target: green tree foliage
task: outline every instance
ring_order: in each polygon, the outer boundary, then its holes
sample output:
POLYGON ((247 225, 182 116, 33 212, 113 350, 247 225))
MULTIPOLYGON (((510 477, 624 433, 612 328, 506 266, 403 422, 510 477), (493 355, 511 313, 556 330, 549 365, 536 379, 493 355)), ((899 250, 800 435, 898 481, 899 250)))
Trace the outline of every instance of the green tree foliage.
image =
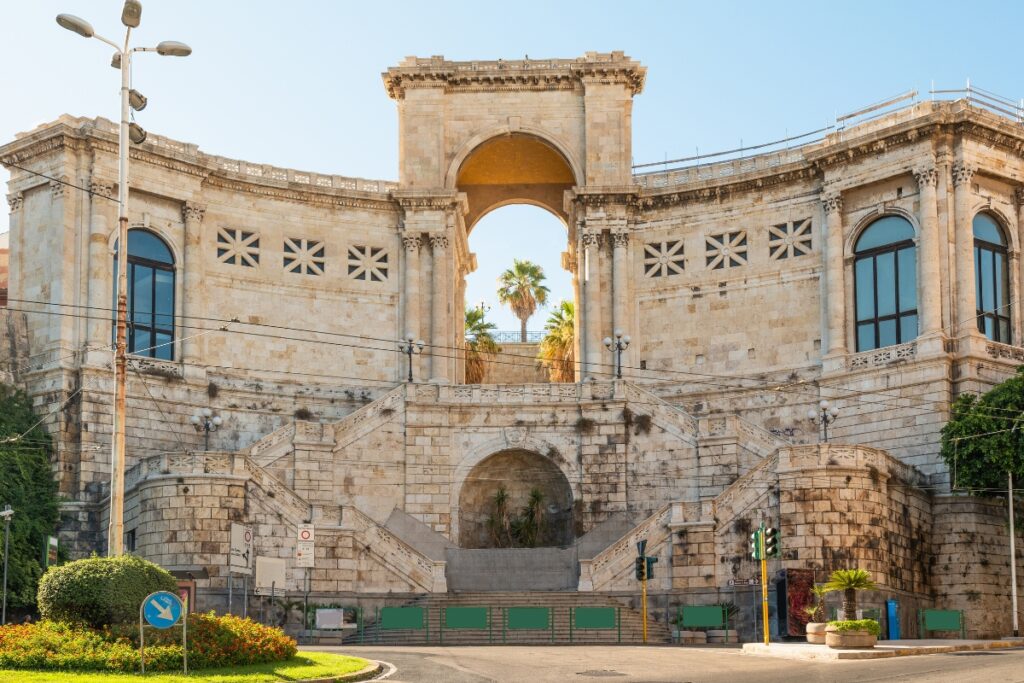
POLYGON ((1012 471, 1015 481, 1024 481, 1024 365, 1014 375, 981 396, 961 394, 953 404, 951 418, 942 431, 941 453, 953 476, 953 484, 956 488, 986 489, 985 494, 999 496, 1007 488, 1007 473, 1012 471))
POLYGON ((466 384, 478 384, 483 382, 486 372, 486 364, 488 360, 501 351, 501 347, 496 343, 491 333, 496 327, 493 323, 485 321, 485 311, 481 308, 466 308, 465 315, 465 338, 467 351, 466 360, 466 384))
POLYGON ((575 382, 574 303, 562 300, 548 317, 545 326, 545 335, 540 344, 538 352, 538 361, 548 369, 550 382, 575 382))
POLYGON ((33 414, 30 400, 24 393, 9 386, 0 384, 0 508, 8 503, 14 511, 10 526, 10 557, 8 571, 8 608, 16 610, 32 610, 35 604, 37 584, 42 573, 43 554, 47 536, 54 534, 59 517, 57 487, 50 465, 52 442, 45 430, 36 424, 40 419, 33 414))
POLYGON ((856 592, 864 590, 877 590, 876 585, 867 571, 862 569, 834 570, 828 581, 823 587, 826 592, 841 591, 843 594, 843 606, 844 620, 855 620, 857 607, 856 592))
POLYGON ((41 614, 45 619, 83 624, 95 628, 116 624, 137 622, 140 605, 147 595, 160 590, 177 592, 177 583, 170 573, 159 566, 142 558, 128 555, 117 557, 92 557, 71 562, 49 569, 39 583, 38 603, 41 614))
POLYGON ((549 288, 542 284, 546 277, 541 267, 527 260, 514 259, 512 268, 506 270, 498 278, 499 287, 497 291, 500 303, 511 307, 515 315, 521 322, 521 341, 525 343, 527 339, 527 321, 536 311, 538 307, 546 303, 549 288))

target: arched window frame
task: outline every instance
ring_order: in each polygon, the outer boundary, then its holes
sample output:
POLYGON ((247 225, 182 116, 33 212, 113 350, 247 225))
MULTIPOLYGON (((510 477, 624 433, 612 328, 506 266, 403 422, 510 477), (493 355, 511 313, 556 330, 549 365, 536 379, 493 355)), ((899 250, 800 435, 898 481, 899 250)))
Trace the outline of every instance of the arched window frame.
MULTIPOLYGON (((168 237, 147 226, 134 225, 129 228, 129 246, 132 233, 143 232, 158 240, 168 252, 170 263, 128 254, 128 281, 129 285, 128 308, 128 329, 127 350, 130 355, 168 361, 176 360, 176 322, 180 300, 179 260, 168 237), (155 277, 157 271, 171 274, 169 307, 163 307, 159 313, 154 310, 150 325, 141 324, 135 312, 134 276, 136 267, 149 268, 153 273, 150 295, 150 308, 155 309, 156 286, 155 277), (160 322, 167 321, 167 324, 159 324, 157 318, 160 322), (162 333, 167 338, 158 338, 162 333)), ((113 257, 113 296, 114 320, 112 335, 116 340, 117 263, 119 248, 115 232, 112 236, 111 250, 113 257)))
POLYGON ((973 250, 977 323, 979 332, 990 340, 998 343, 1011 344, 1015 337, 1012 306, 1014 285, 1011 264, 1013 253, 1010 233, 1004 221, 991 211, 983 210, 977 212, 972 218, 971 225, 973 241, 973 250), (1002 245, 978 237, 974 232, 974 223, 982 215, 993 222, 1002 239, 1002 245), (986 273, 983 264, 987 258, 991 264, 990 272, 986 273), (1000 288, 998 283, 1001 274, 1003 285, 1002 296, 997 298, 1000 288), (990 297, 992 306, 985 305, 990 297))
POLYGON ((847 242, 849 289, 848 310, 852 312, 852 347, 858 352, 870 351, 913 341, 920 333, 920 280, 919 276, 920 258, 917 247, 918 226, 913 216, 904 212, 892 210, 864 217, 847 242), (868 230, 880 220, 895 217, 907 222, 913 233, 905 239, 857 252, 857 246, 868 230), (891 285, 895 299, 895 313, 878 316, 878 301, 877 256, 893 253, 894 275, 891 285), (861 319, 858 307, 859 287, 857 273, 859 261, 873 259, 873 316, 861 319), (899 295, 899 252, 912 248, 914 263, 910 271, 914 280, 914 308, 901 309, 899 295), (880 324, 891 320, 895 321, 895 342, 882 345, 880 324), (873 324, 873 340, 871 345, 861 345, 860 325, 873 324), (913 328, 905 329, 908 316, 913 316, 913 328))

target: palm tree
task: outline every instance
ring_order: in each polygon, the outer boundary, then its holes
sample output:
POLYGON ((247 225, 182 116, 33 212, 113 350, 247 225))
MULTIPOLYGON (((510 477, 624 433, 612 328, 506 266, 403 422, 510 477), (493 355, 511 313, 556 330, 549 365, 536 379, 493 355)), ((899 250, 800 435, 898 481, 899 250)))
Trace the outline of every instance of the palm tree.
POLYGON ((843 604, 844 620, 856 620, 856 591, 861 590, 875 590, 877 587, 866 570, 860 569, 834 570, 824 588, 827 592, 842 591, 844 595, 843 604))
POLYGON ((492 356, 502 351, 490 332, 496 328, 495 324, 484 321, 485 311, 481 308, 466 308, 465 313, 466 367, 466 376, 465 380, 467 384, 478 384, 483 382, 486 371, 487 356, 492 356))
POLYGON ((499 288, 497 292, 500 303, 509 305, 521 323, 521 341, 525 343, 527 339, 527 321, 536 311, 537 307, 546 303, 549 289, 541 283, 545 280, 543 269, 530 261, 514 259, 513 267, 502 273, 498 279, 499 288))
POLYGON ((538 359, 542 365, 548 368, 550 382, 575 382, 574 302, 562 300, 549 316, 545 325, 545 335, 540 344, 538 352, 538 359))

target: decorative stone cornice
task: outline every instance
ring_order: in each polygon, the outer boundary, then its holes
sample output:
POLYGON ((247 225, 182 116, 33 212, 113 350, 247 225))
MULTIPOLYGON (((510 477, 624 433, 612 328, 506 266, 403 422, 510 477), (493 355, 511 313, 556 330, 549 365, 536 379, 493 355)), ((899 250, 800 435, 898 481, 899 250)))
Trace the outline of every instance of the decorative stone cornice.
POLYGON ((821 197, 822 206, 826 214, 830 214, 834 212, 841 213, 843 208, 843 201, 841 193, 839 191, 831 190, 823 193, 821 197))
POLYGON ((342 195, 334 191, 319 192, 280 187, 234 180, 217 175, 210 175, 205 181, 207 185, 232 191, 247 193, 268 198, 331 208, 339 207, 383 211, 395 211, 394 203, 383 198, 355 197, 348 194, 342 195))
POLYGON ((952 175, 954 187, 956 187, 970 183, 977 169, 974 165, 968 163, 963 161, 957 161, 953 163, 952 171, 952 175))
POLYGON ((933 188, 937 186, 938 172, 934 165, 913 168, 912 172, 922 190, 928 187, 933 188))
POLYGON ((24 196, 22 192, 17 192, 6 195, 10 213, 15 213, 21 210, 22 206, 23 206, 24 196))
POLYGON ((411 235, 407 234, 402 236, 403 245, 406 251, 412 253, 418 252, 422 244, 422 241, 419 235, 411 235))
POLYGON ((191 221, 202 222, 206 209, 205 205, 198 204, 191 202, 185 202, 182 206, 182 213, 183 221, 187 223, 191 221))
POLYGON ((635 96, 643 90, 647 69, 620 51, 608 53, 589 52, 577 59, 508 60, 460 62, 445 60, 443 56, 424 58, 410 57, 381 75, 389 97, 398 100, 404 99, 407 88, 443 88, 447 91, 479 92, 545 90, 571 90, 589 83, 622 84, 635 96))
POLYGON ((438 191, 400 190, 391 191, 391 196, 403 211, 407 212, 420 210, 453 211, 465 215, 468 210, 468 201, 465 193, 442 190, 438 191))

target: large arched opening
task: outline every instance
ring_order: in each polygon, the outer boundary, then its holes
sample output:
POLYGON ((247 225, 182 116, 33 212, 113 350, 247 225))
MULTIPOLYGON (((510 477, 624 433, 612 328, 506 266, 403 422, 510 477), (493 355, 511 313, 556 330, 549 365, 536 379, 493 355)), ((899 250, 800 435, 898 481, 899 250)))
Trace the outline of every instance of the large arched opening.
POLYGON ((559 467, 549 459, 535 452, 523 449, 509 449, 491 455, 473 467, 460 489, 458 506, 459 524, 459 546, 464 548, 537 547, 562 547, 570 545, 574 541, 573 500, 571 485, 559 467))

